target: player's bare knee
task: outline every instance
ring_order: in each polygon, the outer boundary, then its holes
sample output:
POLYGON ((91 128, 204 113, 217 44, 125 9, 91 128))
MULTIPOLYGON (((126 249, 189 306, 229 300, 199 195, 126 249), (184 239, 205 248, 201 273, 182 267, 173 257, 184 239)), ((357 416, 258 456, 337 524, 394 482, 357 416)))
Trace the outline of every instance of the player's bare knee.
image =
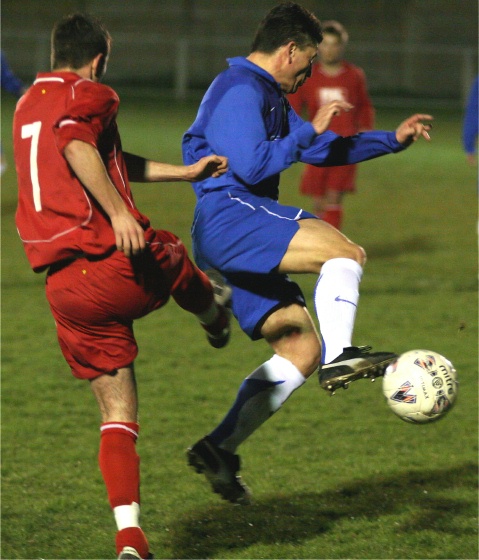
POLYGON ((321 354, 321 344, 313 323, 305 308, 295 304, 276 310, 265 322, 261 333, 277 354, 293 363, 305 377, 309 377, 319 366, 321 354))
POLYGON ((282 357, 290 361, 302 374, 306 378, 316 372, 320 364, 321 352, 321 348, 318 340, 318 343, 307 344, 301 343, 297 344, 296 347, 291 346, 287 347, 276 347, 276 353, 282 357))
POLYGON ((277 354, 293 363, 300 372, 307 378, 317 370, 319 366, 321 357, 321 345, 318 336, 313 332, 305 333, 298 329, 291 329, 278 339, 268 341, 277 354))
POLYGON ((366 263, 366 253, 364 249, 360 246, 351 242, 346 243, 348 244, 344 244, 338 248, 333 258, 347 258, 351 259, 355 261, 362 266, 366 263))
POLYGON ((366 252, 363 247, 359 246, 360 245, 355 245, 357 253, 355 260, 362 266, 364 266, 365 265, 367 260, 367 256, 366 252))

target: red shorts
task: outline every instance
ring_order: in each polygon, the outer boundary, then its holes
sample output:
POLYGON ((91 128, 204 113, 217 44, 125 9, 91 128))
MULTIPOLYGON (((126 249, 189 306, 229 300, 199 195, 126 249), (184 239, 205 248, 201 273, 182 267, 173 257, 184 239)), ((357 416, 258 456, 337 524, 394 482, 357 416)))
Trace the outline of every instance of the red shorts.
POLYGON ((142 255, 129 259, 120 250, 102 259, 79 258, 65 265, 52 266, 47 277, 46 294, 56 323, 58 338, 64 357, 71 367, 74 376, 84 379, 91 379, 131 364, 137 355, 138 349, 133 330, 133 321, 165 305, 171 295, 183 309, 197 314, 206 310, 213 302, 213 292, 209 280, 191 261, 181 240, 171 232, 149 229, 145 234, 150 247, 142 255))
POLYGON ((306 165, 305 169, 303 173, 300 185, 300 192, 306 195, 319 197, 324 196, 327 190, 331 190, 343 192, 354 192, 357 170, 357 165, 353 164, 349 165, 332 167, 316 167, 312 165, 306 165))

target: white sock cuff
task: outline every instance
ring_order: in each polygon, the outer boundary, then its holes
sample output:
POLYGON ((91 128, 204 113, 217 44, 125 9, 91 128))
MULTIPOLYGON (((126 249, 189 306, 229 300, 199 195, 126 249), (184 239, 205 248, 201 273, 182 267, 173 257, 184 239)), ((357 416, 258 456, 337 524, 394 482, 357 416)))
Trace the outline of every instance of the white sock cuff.
POLYGON ((273 373, 277 380, 287 377, 289 381, 295 389, 298 388, 305 383, 306 379, 304 376, 292 362, 276 354, 264 364, 268 366, 268 372, 269 374, 273 373))
POLYGON ((140 507, 138 503, 133 502, 129 505, 125 505, 114 507, 113 511, 117 527, 119 531, 129 527, 140 527, 139 523, 140 511, 140 507))
POLYGON ((112 429, 119 430, 117 429, 123 430, 129 433, 134 436, 135 439, 137 439, 139 435, 138 431, 136 431, 123 423, 108 422, 103 424, 100 427, 100 431, 102 434, 108 430, 112 429))
POLYGON ((321 271, 321 275, 322 275, 338 268, 350 270, 355 273, 359 281, 361 280, 363 272, 363 267, 356 261, 352 259, 348 258, 338 257, 340 258, 334 258, 327 261, 323 264, 321 271))

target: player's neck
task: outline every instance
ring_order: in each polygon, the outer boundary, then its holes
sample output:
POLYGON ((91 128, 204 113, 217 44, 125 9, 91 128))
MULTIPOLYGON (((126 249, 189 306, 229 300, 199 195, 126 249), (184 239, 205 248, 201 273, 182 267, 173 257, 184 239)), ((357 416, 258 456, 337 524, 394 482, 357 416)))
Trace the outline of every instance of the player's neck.
POLYGON ((272 75, 275 76, 279 66, 278 58, 271 55, 255 51, 245 58, 261 68, 272 75))
POLYGON ((93 80, 93 73, 92 69, 91 64, 89 64, 82 67, 83 68, 75 69, 70 67, 66 67, 55 69, 54 68, 53 72, 65 72, 74 73, 85 79, 89 79, 93 80))
POLYGON ((320 62, 320 66, 323 73, 332 76, 334 76, 340 73, 342 69, 343 64, 341 60, 336 62, 330 63, 320 62))

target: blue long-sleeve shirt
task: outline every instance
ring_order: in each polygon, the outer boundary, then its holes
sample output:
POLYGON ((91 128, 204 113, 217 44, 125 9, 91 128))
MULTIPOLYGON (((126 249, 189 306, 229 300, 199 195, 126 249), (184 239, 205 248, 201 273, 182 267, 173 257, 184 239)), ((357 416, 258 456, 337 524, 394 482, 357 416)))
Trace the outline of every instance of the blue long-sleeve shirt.
POLYGON ((475 154, 478 135, 479 122, 478 117, 478 108, 479 100, 478 96, 479 92, 479 76, 478 76, 472 86, 469 95, 464 116, 462 137, 464 150, 467 154, 475 154))
POLYGON ((22 95, 24 87, 23 83, 18 77, 14 75, 2 50, 1 53, 1 88, 18 98, 22 95))
POLYGON ((183 156, 185 164, 192 164, 204 156, 214 154, 227 156, 229 161, 229 171, 221 177, 198 182, 193 185, 198 199, 207 191, 234 187, 246 189, 256 194, 277 199, 280 173, 298 161, 320 166, 332 166, 356 163, 390 153, 401 151, 405 147, 396 140, 395 132, 376 131, 366 132, 343 138, 330 131, 318 135, 311 124, 301 119, 290 106, 279 85, 270 74, 243 57, 228 59, 229 68, 217 76, 204 96, 195 121, 183 137, 183 156))

